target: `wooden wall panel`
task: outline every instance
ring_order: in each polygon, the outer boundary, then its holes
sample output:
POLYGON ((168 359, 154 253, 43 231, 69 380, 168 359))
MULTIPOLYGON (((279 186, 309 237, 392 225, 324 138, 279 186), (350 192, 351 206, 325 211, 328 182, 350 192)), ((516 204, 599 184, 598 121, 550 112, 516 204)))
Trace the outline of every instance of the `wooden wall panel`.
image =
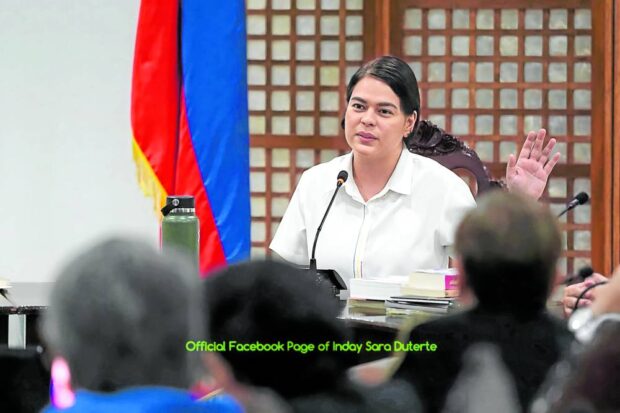
POLYGON ((593 131, 592 178, 592 209, 594 218, 592 224, 593 240, 593 266, 599 273, 610 274, 612 267, 612 256, 614 249, 614 221, 618 221, 613 210, 613 198, 618 196, 613 190, 613 172, 615 168, 613 160, 614 149, 613 144, 613 135, 614 131, 613 112, 614 75, 613 70, 614 50, 613 27, 613 4, 615 0, 602 0, 595 3, 593 7, 593 131))
MULTIPOLYGON (((504 175, 506 161, 509 153, 516 153, 528 131, 545 127, 550 135, 557 138, 563 157, 553 173, 544 198, 557 213, 577 192, 591 190, 591 166, 596 133, 591 129, 597 124, 593 80, 600 81, 592 70, 596 65, 591 51, 594 36, 591 1, 536 1, 514 0, 509 2, 472 0, 451 1, 433 0, 408 0, 397 2, 392 9, 391 53, 402 57, 411 64, 418 78, 422 102, 421 117, 432 121, 462 139, 475 149, 497 179, 504 175)), ((591 262, 593 247, 591 205, 586 205, 569 213, 560 220, 564 238, 565 252, 560 264, 560 270, 570 273, 591 262)))
POLYGON ((264 101, 251 100, 251 120, 253 223, 253 252, 255 256, 268 253, 267 247, 301 172, 308 167, 342 153, 348 149, 339 129, 321 128, 321 118, 342 117, 346 82, 353 68, 379 55, 392 54, 404 57, 421 68, 422 117, 438 115, 449 131, 453 121, 466 117, 468 133, 458 134, 485 157, 488 167, 496 177, 504 176, 506 152, 519 145, 527 125, 526 118, 540 117, 542 126, 548 127, 552 118, 564 122, 566 130, 558 136, 566 162, 557 166, 546 199, 557 209, 579 190, 590 190, 593 200, 591 205, 571 214, 562 222, 567 247, 565 270, 571 272, 590 260, 597 271, 609 273, 620 261, 620 129, 614 118, 620 119, 620 85, 620 65, 613 64, 619 53, 620 33, 613 21, 620 21, 619 0, 278 0, 248 0, 248 28, 254 23, 247 40, 264 42, 265 55, 250 57, 248 63, 254 69, 264 67, 265 83, 250 83, 250 93, 264 93, 264 101), (477 82, 475 70, 479 61, 493 64, 493 81, 481 84, 477 82), (468 37, 469 55, 451 56, 451 36, 468 37), (542 54, 530 57, 523 53, 527 36, 542 37, 542 54), (430 55, 428 39, 431 35, 446 36, 446 54, 430 55), (450 65, 455 62, 465 63, 470 69, 466 81, 453 81, 450 77, 450 65), (339 68, 339 82, 331 84, 320 84, 321 68, 329 65, 339 68), (338 42, 339 55, 336 60, 324 61, 321 56, 322 41, 338 42), (500 44, 505 35, 519 38, 518 53, 507 56, 501 53, 500 44), (493 117, 491 135, 476 134, 476 116, 481 114, 493 117), (445 29, 429 29, 429 11, 445 10, 445 29), (406 37, 417 36, 421 39, 421 55, 409 56, 404 52, 406 37), (296 52, 297 41, 314 42, 315 54, 314 59, 300 58, 296 52), (492 29, 476 30, 477 10, 491 10, 492 29), (542 78, 533 82, 524 78, 525 63, 541 63, 542 78), (518 10, 518 28, 501 27, 503 9, 518 10), (476 92, 480 88, 490 90, 493 102, 490 108, 476 108, 476 92), (407 9, 420 9, 420 28, 402 27, 407 9), (320 109, 322 92, 336 92, 339 98, 338 108, 320 109), (451 27, 454 9, 468 11, 469 28, 451 27), (483 56, 476 55, 478 36, 492 37, 492 54, 483 56), (566 65, 566 82, 555 82, 550 79, 550 64, 566 65), (305 84, 296 77, 297 67, 313 66, 314 84, 305 84), (297 109, 298 92, 309 92, 315 96, 312 109, 297 109), (501 81, 502 63, 514 63, 517 68, 516 81, 501 81), (313 16, 315 23, 311 34, 298 32, 298 16, 313 16), (338 21, 339 30, 330 34, 322 33, 321 18, 331 16, 338 21), (445 63, 444 80, 428 79, 430 63, 445 63), (506 88, 516 91, 517 107, 502 107, 501 95, 506 88), (540 94, 544 103, 538 108, 524 107, 528 89, 540 94), (551 39, 555 36, 566 37, 566 54, 551 53, 551 39), (513 137, 501 132, 501 119, 514 115, 516 132, 513 137), (452 108, 452 92, 468 90, 468 105, 452 108), (526 27, 529 10, 543 10, 540 28, 526 27), (565 107, 549 107, 548 102, 553 90, 566 94, 565 107), (575 133, 574 117, 587 118, 591 127, 590 134, 575 133), (575 24, 576 13, 591 10, 591 27, 575 24), (347 42, 362 42, 362 57, 347 54, 347 42), (300 117, 312 118, 312 133, 298 133, 300 117), (429 93, 436 93, 444 90, 444 107, 432 107, 429 93), (287 92, 289 97, 288 109, 273 102, 275 92, 287 92), (288 59, 276 58, 276 41, 281 47, 285 41, 290 49, 288 59), (273 70, 277 67, 289 67, 289 81, 282 83, 273 70), (575 89, 589 95, 588 106, 576 105, 575 89), (578 43, 591 38, 591 53, 577 54, 578 43), (566 27, 551 24, 558 11, 568 15, 566 27), (362 30, 354 29, 349 34, 350 19, 362 19, 362 30), (585 79, 577 79, 577 64, 587 64, 585 79), (288 117, 289 130, 278 128, 277 121, 288 117), (289 16, 290 29, 274 28, 289 16))
POLYGON ((607 57, 609 63, 613 65, 613 85, 614 95, 612 103, 614 115, 612 119, 613 129, 612 137, 613 153, 613 157, 611 161, 612 175, 612 197, 610 219, 611 217, 611 223, 610 227, 612 231, 611 244, 612 267, 620 266, 620 64, 617 62, 620 57, 620 28, 617 26, 620 22, 620 1, 615 0, 606 2, 607 10, 608 14, 614 16, 614 20, 608 28, 610 32, 613 28, 613 55, 607 57))
POLYGON ((301 174, 307 168, 335 157, 348 149, 340 128, 340 121, 344 112, 344 94, 349 76, 365 61, 375 56, 379 48, 384 47, 384 40, 375 36, 377 13, 385 8, 384 2, 363 0, 247 0, 249 110, 250 108, 250 175, 252 222, 252 256, 259 257, 269 254, 268 247, 301 174))

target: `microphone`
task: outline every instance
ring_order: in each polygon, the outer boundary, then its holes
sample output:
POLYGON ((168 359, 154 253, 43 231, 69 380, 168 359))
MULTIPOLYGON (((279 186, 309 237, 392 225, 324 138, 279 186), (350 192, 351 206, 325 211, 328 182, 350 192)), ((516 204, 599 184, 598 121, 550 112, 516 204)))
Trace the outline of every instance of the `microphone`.
POLYGON ((589 196, 588 194, 584 192, 580 192, 569 202, 564 210, 556 217, 560 217, 569 211, 580 205, 582 205, 588 202, 589 200, 589 196))
POLYGON ((585 281, 586 278, 590 276, 594 273, 593 269, 589 266, 586 266, 579 269, 577 274, 565 278, 565 279, 561 284, 567 285, 567 286, 571 285, 585 281))
POLYGON ((317 274, 317 268, 315 256, 315 252, 318 239, 321 230, 323 225, 332 205, 335 198, 340 188, 348 178, 348 174, 346 170, 342 170, 338 173, 336 185, 336 188, 331 199, 320 224, 316 232, 313 245, 310 262, 310 266, 309 270, 313 273, 317 274))

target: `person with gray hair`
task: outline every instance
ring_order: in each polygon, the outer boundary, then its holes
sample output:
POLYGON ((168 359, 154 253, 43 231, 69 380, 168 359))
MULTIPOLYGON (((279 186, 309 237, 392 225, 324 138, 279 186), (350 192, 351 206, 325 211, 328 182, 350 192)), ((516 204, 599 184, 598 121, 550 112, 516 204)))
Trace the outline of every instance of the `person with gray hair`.
MULTIPOLYGON (((197 356, 185 350, 185 342, 193 337, 203 336, 198 277, 189 264, 179 257, 163 256, 144 243, 122 239, 110 239, 98 244, 79 255, 62 270, 51 293, 49 310, 44 314, 41 331, 44 339, 54 356, 65 360, 69 368, 72 387, 77 390, 72 407, 67 412, 91 412, 119 410, 126 412, 237 412, 242 411, 235 401, 226 396, 199 403, 187 390, 198 377, 194 365, 199 366, 201 361, 189 359, 197 356)), ((57 412, 57 407, 48 407, 44 412, 57 412)))

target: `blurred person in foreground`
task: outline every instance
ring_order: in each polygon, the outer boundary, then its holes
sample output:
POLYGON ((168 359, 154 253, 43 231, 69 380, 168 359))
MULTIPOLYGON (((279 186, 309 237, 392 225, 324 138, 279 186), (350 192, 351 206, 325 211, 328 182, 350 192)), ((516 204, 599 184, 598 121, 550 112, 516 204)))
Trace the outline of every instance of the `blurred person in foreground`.
POLYGON ((205 302, 208 308, 211 341, 227 343, 231 342, 272 344, 292 342, 299 344, 314 345, 314 349, 304 353, 300 347, 297 351, 227 351, 217 354, 205 353, 206 362, 221 356, 227 361, 237 382, 250 386, 269 388, 289 403, 295 413, 329 413, 414 412, 419 411, 417 398, 408 384, 401 381, 393 381, 379 387, 369 387, 356 384, 347 378, 347 370, 356 361, 350 352, 324 351, 317 350, 319 345, 326 343, 343 343, 352 339, 346 326, 339 318, 339 305, 329 290, 302 271, 284 263, 267 261, 247 263, 230 267, 205 281, 205 302))
POLYGON ((532 406, 532 413, 563 412, 620 412, 620 393, 618 389, 620 382, 620 321, 620 267, 618 267, 608 283, 592 289, 592 302, 590 306, 580 308, 572 314, 569 320, 569 328, 574 332, 577 343, 573 348, 572 354, 556 365, 546 381, 539 397, 532 406))
POLYGON ((439 412, 445 403, 446 397, 463 364, 462 355, 472 344, 486 342, 495 345, 515 384, 522 410, 526 408, 550 368, 570 345, 572 336, 562 321, 554 318, 546 310, 545 306, 557 276, 556 264, 561 248, 561 240, 555 219, 543 206, 521 196, 501 191, 494 191, 480 199, 477 208, 470 211, 458 227, 455 246, 462 294, 473 298, 476 304, 467 311, 420 325, 411 332, 409 339, 414 343, 427 341, 438 346, 435 352, 408 352, 395 376, 411 380, 428 412, 439 412))
POLYGON ((205 401, 199 401, 188 390, 201 373, 194 367, 200 365, 199 357, 185 350, 185 342, 193 336, 202 335, 202 322, 195 317, 201 317, 198 277, 189 264, 178 257, 161 255, 144 243, 121 239, 109 239, 83 252, 62 270, 51 293, 50 306, 43 318, 42 335, 55 357, 56 385, 61 385, 64 377, 76 391, 74 396, 70 393, 58 393, 53 405, 45 409, 44 413, 71 412, 189 412, 236 413, 242 411, 238 404, 229 396, 217 396, 205 401))

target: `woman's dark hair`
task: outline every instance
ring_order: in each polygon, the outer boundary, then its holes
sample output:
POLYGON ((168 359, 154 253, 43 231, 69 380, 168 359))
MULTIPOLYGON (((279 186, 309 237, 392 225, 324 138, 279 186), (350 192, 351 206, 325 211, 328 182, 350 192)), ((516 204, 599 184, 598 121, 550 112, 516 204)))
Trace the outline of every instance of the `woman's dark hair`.
MULTIPOLYGON (((399 58, 392 56, 382 56, 371 61, 365 64, 358 69, 351 78, 347 86, 346 95, 346 102, 348 103, 351 97, 353 90, 359 81, 365 77, 370 76, 375 78, 387 84, 400 99, 400 109, 406 116, 410 116, 414 111, 417 114, 416 121, 411 133, 412 135, 416 129, 420 118, 420 96, 416 77, 412 69, 406 62, 399 58)), ((344 116, 341 126, 344 128, 344 116)))

